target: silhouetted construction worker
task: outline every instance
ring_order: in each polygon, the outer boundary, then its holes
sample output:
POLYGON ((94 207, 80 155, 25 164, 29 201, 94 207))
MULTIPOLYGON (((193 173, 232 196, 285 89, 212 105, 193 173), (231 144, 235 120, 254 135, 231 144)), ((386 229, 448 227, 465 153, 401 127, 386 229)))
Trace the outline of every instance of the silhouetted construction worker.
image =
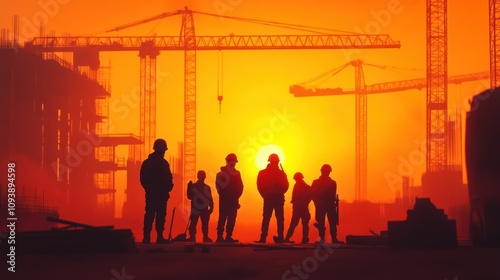
POLYGON ((216 176, 216 188, 219 195, 219 216, 217 230, 217 242, 238 242, 238 240, 232 238, 238 209, 240 208, 239 199, 243 191, 243 184, 240 172, 234 168, 238 161, 236 156, 233 152, 226 156, 226 166, 222 167, 220 172, 216 176), (226 231, 226 238, 224 239, 223 237, 224 227, 226 231))
POLYGON ((204 182, 206 175, 205 171, 201 170, 197 173, 198 181, 193 184, 191 180, 188 184, 187 192, 187 196, 191 201, 191 206, 190 223, 189 232, 190 236, 186 241, 192 242, 196 242, 196 229, 199 218, 201 219, 203 236, 203 242, 212 242, 208 235, 208 228, 209 220, 210 216, 213 211, 213 207, 214 205, 210 187, 204 182))
POLYGON ((284 240, 283 236, 284 228, 284 205, 285 199, 284 195, 288 189, 289 185, 286 174, 278 165, 280 160, 277 154, 271 154, 268 159, 269 164, 267 165, 266 169, 259 171, 257 179, 257 187, 260 194, 264 200, 262 225, 261 230, 261 236, 257 243, 265 243, 267 238, 270 219, 274 209, 277 222, 277 226, 278 236, 274 236, 274 241, 281 244, 284 240))
POLYGON ((304 177, 302 173, 298 172, 294 174, 294 178, 296 182, 293 189, 291 203, 293 204, 292 211, 292 216, 289 228, 286 235, 285 240, 286 243, 289 243, 294 231, 301 219, 303 232, 302 239, 302 243, 309 243, 308 233, 309 235, 309 228, 310 214, 308 206, 312 198, 311 188, 303 179, 304 177))
POLYGON ((173 187, 173 179, 169 164, 164 158, 165 153, 167 149, 167 142, 163 139, 157 139, 154 143, 153 148, 154 150, 142 164, 140 172, 140 178, 141 184, 145 190, 146 202, 143 233, 144 233, 143 244, 150 244, 150 233, 152 229, 152 224, 156 215, 156 221, 157 243, 167 243, 163 236, 164 225, 165 221, 167 201, 169 197, 169 193, 173 187))
POLYGON ((311 187, 313 196, 313 200, 316 208, 316 222, 314 225, 319 229, 320 243, 324 243, 325 239, 325 233, 326 229, 325 222, 325 215, 328 219, 332 243, 338 243, 337 236, 337 223, 336 208, 337 198, 336 200, 337 184, 329 175, 332 170, 331 166, 325 163, 321 168, 321 175, 318 179, 314 180, 311 187))

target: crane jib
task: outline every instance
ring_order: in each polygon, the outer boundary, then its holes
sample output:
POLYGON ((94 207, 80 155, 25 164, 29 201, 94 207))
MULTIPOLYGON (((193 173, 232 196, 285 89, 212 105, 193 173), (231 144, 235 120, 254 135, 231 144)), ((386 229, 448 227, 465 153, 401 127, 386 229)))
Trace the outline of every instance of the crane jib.
MULTIPOLYGON (((229 36, 194 36, 195 40, 195 44, 189 44, 189 49, 204 50, 214 50, 283 49, 338 49, 361 48, 400 48, 400 43, 394 41, 387 35, 271 35, 267 36, 257 35, 239 36, 231 35, 229 36)), ((121 36, 119 37, 36 37, 30 42, 26 44, 27 49, 31 48, 39 52, 71 52, 83 48, 95 48, 96 51, 131 51, 138 50, 147 43, 160 50, 185 50, 188 45, 188 40, 179 36, 121 36)))

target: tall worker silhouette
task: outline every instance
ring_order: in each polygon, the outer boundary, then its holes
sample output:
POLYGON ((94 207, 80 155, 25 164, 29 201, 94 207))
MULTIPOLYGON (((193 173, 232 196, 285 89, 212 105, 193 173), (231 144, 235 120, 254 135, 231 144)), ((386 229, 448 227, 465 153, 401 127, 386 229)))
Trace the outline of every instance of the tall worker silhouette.
POLYGON ((237 161, 238 163, 237 156, 233 153, 231 153, 226 156, 226 165, 220 168, 221 171, 216 175, 216 189, 219 195, 219 213, 217 231, 217 237, 216 242, 238 242, 238 240, 231 238, 234 230, 237 212, 240 206, 239 203, 239 199, 243 191, 243 184, 240 172, 235 168, 237 161), (223 239, 224 227, 226 231, 226 238, 223 239))
POLYGON ((283 243, 284 239, 284 205, 285 199, 284 195, 289 188, 289 184, 286 173, 278 166, 280 160, 277 154, 271 154, 268 159, 269 163, 265 169, 259 171, 257 179, 257 188, 264 201, 263 210, 263 217, 261 229, 261 236, 257 243, 266 243, 266 239, 268 234, 269 223, 274 209, 277 222, 277 226, 278 236, 274 236, 275 243, 283 243))
POLYGON ((144 219, 144 225, 143 232, 144 236, 142 241, 145 245, 150 243, 150 236, 153 221, 156 216, 156 230, 157 236, 156 243, 166 243, 168 242, 163 236, 164 227, 166 215, 166 208, 169 197, 169 193, 173 187, 173 178, 169 164, 164 158, 165 153, 167 149, 167 142, 163 139, 156 139, 153 145, 154 152, 149 155, 147 159, 143 161, 140 171, 140 180, 141 184, 145 190, 146 203, 144 219))
POLYGON ((337 212, 338 202, 336 197, 337 193, 337 184, 329 175, 332 171, 332 167, 328 164, 324 164, 321 168, 321 176, 312 182, 311 189, 316 210, 316 223, 313 225, 318 228, 320 239, 319 243, 325 243, 325 233, 326 229, 325 220, 325 215, 328 219, 332 243, 340 243, 337 239, 337 212))

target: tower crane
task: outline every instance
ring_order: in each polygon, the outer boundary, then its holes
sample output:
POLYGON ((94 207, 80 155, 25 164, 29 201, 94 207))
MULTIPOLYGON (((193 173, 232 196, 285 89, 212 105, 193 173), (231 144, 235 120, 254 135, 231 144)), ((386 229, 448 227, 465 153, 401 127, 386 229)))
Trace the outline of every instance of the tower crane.
POLYGON ((224 16, 189 10, 187 7, 183 10, 166 13, 117 27, 108 31, 117 31, 167 17, 178 15, 182 16, 181 32, 179 36, 110 36, 100 37, 80 36, 58 37, 36 37, 25 46, 36 52, 73 52, 74 58, 82 53, 98 63, 99 52, 106 51, 139 51, 140 63, 140 110, 141 114, 140 137, 144 142, 139 155, 144 156, 144 147, 150 148, 155 138, 156 122, 156 58, 161 51, 184 51, 184 154, 183 177, 184 181, 194 178, 196 169, 196 52, 210 50, 283 50, 287 49, 302 50, 370 48, 400 48, 400 43, 392 40, 388 35, 338 34, 324 33, 332 29, 324 29, 320 32, 316 30, 314 35, 242 35, 216 36, 196 36, 193 14, 201 14, 218 18, 222 17, 256 23, 284 27, 311 32, 312 27, 300 25, 286 25, 281 23, 224 16))
MULTIPOLYGON (((365 85, 363 70, 363 64, 381 68, 385 68, 381 66, 365 63, 360 60, 354 60, 307 81, 304 83, 290 86, 290 92, 296 97, 328 96, 337 95, 349 95, 354 94, 356 97, 355 101, 356 105, 355 120, 355 146, 356 150, 355 161, 355 200, 366 200, 367 184, 367 95, 372 94, 392 92, 415 89, 420 90, 427 87, 427 79, 423 78, 381 83, 369 85, 365 85), (335 75, 351 65, 355 68, 355 90, 344 91, 342 88, 310 88, 306 85, 321 78, 335 75)), ((474 73, 453 76, 449 76, 448 83, 455 84, 489 78, 489 72, 478 72, 474 73)))

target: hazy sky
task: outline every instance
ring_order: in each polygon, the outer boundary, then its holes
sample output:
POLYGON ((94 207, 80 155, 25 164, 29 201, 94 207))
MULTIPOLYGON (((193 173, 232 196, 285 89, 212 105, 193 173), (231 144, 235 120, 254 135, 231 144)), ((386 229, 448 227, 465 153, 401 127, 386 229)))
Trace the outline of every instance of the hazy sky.
MULTIPOLYGON (((197 169, 206 169, 210 181, 223 163, 225 155, 230 152, 236 152, 240 159, 238 167, 242 172, 246 190, 243 198, 249 202, 258 200, 255 182, 258 169, 255 163, 255 153, 263 146, 273 144, 282 148, 286 157, 284 167, 292 181, 293 172, 302 171, 308 183, 319 175, 319 169, 324 162, 333 165, 332 176, 338 181, 340 197, 351 201, 354 197, 354 96, 295 98, 288 91, 290 85, 302 82, 358 57, 369 63, 388 67, 382 68, 364 66, 366 84, 425 77, 425 0, 328 1, 324 0, 299 1, 227 0, 192 1, 130 0, 126 1, 42 0, 0 0, 0 27, 11 29, 13 15, 19 15, 21 20, 21 38, 28 39, 36 35, 40 20, 44 21, 46 33, 101 36, 112 35, 179 35, 181 20, 180 15, 115 33, 103 33, 107 29, 162 13, 185 8, 220 15, 249 18, 330 28, 351 32, 386 33, 401 43, 401 49, 387 49, 354 51, 350 50, 252 51, 199 51, 197 55, 197 169), (223 78, 223 84, 219 85, 224 97, 220 114, 217 99, 217 80, 223 78), (223 56, 224 71, 222 77, 217 75, 217 56, 223 56)), ((426 162, 414 160, 425 138, 425 90, 368 96, 368 198, 377 201, 391 200, 400 188, 399 184, 387 180, 388 175, 410 175, 416 185, 420 184, 420 177, 426 162)), ((476 1, 448 1, 449 75, 488 70, 488 4, 486 0, 476 1)), ((163 51, 158 58, 157 136, 165 138, 170 146, 167 156, 177 156, 177 145, 183 138, 183 53, 163 51)), ((101 53, 102 66, 111 66, 112 95, 110 101, 111 133, 139 133, 139 111, 136 99, 139 82, 139 59, 136 53, 101 53)), ((197 35, 230 35, 300 34, 304 32, 247 23, 226 19, 194 15, 197 35)), ((467 108, 467 98, 487 85, 487 81, 478 81, 462 85, 449 87, 450 113, 457 107, 464 113, 467 108)), ((350 67, 318 86, 354 89, 354 69, 350 67)), ((126 148, 119 151, 126 157, 126 148)))

